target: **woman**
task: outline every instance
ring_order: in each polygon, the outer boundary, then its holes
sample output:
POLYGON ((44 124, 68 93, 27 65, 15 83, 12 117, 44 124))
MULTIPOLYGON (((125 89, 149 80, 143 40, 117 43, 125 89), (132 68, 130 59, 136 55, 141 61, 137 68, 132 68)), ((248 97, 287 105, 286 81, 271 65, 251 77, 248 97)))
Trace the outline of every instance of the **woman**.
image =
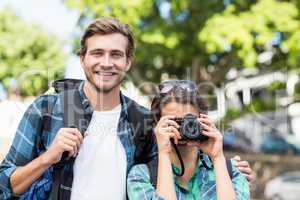
POLYGON ((154 99, 152 103, 151 108, 156 124, 154 130, 157 142, 158 152, 157 179, 155 185, 151 180, 148 166, 144 164, 136 165, 130 170, 127 181, 128 193, 129 200, 142 199, 159 199, 172 200, 176 199, 180 200, 191 199, 198 200, 215 199, 220 200, 249 199, 249 186, 245 176, 240 173, 236 168, 232 167, 232 179, 229 175, 223 151, 223 141, 222 134, 219 132, 210 118, 206 113, 208 108, 198 94, 197 86, 191 81, 181 80, 183 81, 168 81, 161 83, 159 87, 160 92, 154 99), (200 142, 189 140, 185 142, 182 140, 182 135, 179 131, 179 125, 176 119, 186 116, 188 113, 198 117, 196 119, 202 128, 202 134, 209 138, 200 142), (185 169, 183 176, 175 176, 173 172, 180 172, 180 161, 170 141, 174 141, 180 153, 185 169))

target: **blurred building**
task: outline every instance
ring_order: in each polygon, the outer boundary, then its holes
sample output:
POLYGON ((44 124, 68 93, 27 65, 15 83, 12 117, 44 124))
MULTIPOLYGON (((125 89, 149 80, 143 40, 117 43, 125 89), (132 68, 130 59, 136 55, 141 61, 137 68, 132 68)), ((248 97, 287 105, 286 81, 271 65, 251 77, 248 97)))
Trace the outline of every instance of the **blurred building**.
POLYGON ((253 149, 258 151, 266 134, 273 133, 277 135, 300 145, 300 104, 294 102, 294 89, 296 84, 299 80, 299 76, 294 73, 272 72, 263 74, 259 74, 253 70, 248 76, 244 74, 237 75, 225 85, 222 92, 224 96, 219 101, 222 108, 220 112, 222 117, 224 117, 228 109, 243 110, 246 106, 248 110, 247 114, 241 112, 242 116, 236 119, 230 124, 232 128, 244 132, 245 136, 251 140, 253 145, 253 149), (270 91, 271 85, 275 82, 280 83, 284 83, 285 86, 281 89, 270 91), (257 100, 262 104, 258 108, 250 104, 257 100), (261 111, 260 108, 265 109, 270 103, 272 108, 267 111, 261 111))

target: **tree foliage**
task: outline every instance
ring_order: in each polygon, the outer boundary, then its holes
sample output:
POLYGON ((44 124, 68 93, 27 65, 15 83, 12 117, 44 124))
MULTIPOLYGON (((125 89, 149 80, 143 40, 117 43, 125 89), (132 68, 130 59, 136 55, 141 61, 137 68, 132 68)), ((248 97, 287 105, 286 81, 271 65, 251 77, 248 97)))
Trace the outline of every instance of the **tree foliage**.
POLYGON ((292 1, 276 0, 229 0, 225 1, 217 0, 132 0, 128 1, 112 0, 108 1, 100 0, 64 0, 69 7, 78 9, 81 13, 80 25, 85 26, 87 22, 99 16, 107 15, 116 17, 132 26, 135 32, 138 44, 135 63, 132 69, 134 81, 151 81, 158 82, 163 78, 167 76, 179 78, 191 78, 197 81, 204 80, 211 81, 218 84, 225 80, 225 75, 230 68, 257 67, 261 70, 286 69, 296 68, 300 62, 300 44, 299 4, 297 0, 292 1))
POLYGON ((207 21, 205 27, 199 34, 199 40, 205 43, 207 52, 211 54, 214 53, 236 52, 235 58, 242 61, 242 66, 249 67, 262 65, 261 64, 258 59, 258 55, 266 50, 274 53, 273 58, 268 64, 273 66, 279 62, 279 68, 283 67, 287 67, 291 68, 296 67, 299 62, 297 56, 294 52, 300 53, 295 42, 299 39, 299 32, 300 28, 299 19, 299 14, 296 5, 291 3, 272 0, 262 0, 251 6, 249 10, 242 12, 236 12, 235 6, 233 5, 228 6, 222 14, 217 14, 207 21), (280 61, 275 58, 279 57, 280 61))
POLYGON ((22 95, 26 96, 29 95, 36 95, 44 91, 48 88, 48 80, 55 79, 63 76, 63 71, 65 57, 61 51, 61 43, 57 38, 45 32, 39 27, 35 25, 29 24, 23 21, 9 9, 4 10, 0 10, 0 80, 8 89, 12 79, 16 81, 22 95))

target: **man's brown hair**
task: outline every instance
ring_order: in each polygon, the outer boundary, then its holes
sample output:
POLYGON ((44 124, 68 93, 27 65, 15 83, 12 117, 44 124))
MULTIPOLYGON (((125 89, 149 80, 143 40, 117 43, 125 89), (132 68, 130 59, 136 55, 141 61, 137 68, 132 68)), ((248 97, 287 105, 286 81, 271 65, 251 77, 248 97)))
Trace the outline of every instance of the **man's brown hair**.
POLYGON ((110 17, 100 17, 97 19, 88 26, 83 35, 81 39, 80 46, 80 48, 77 54, 80 56, 84 56, 85 55, 87 50, 86 43, 87 39, 95 35, 100 34, 98 35, 103 35, 115 33, 119 33, 123 35, 127 38, 128 42, 127 48, 126 51, 126 55, 129 60, 132 60, 134 52, 135 44, 134 40, 134 36, 131 30, 130 29, 129 25, 125 24, 114 18, 110 17))

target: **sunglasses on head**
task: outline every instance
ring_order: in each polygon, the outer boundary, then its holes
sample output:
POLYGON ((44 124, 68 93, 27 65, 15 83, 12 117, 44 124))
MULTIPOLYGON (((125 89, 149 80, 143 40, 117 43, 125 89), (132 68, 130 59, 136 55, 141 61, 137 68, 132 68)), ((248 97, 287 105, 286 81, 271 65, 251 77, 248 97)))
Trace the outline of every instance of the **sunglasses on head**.
POLYGON ((197 85, 192 81, 188 80, 171 80, 169 81, 165 81, 159 84, 159 93, 162 94, 166 94, 173 90, 174 91, 176 92, 178 90, 185 92, 193 93, 198 91, 197 85))

